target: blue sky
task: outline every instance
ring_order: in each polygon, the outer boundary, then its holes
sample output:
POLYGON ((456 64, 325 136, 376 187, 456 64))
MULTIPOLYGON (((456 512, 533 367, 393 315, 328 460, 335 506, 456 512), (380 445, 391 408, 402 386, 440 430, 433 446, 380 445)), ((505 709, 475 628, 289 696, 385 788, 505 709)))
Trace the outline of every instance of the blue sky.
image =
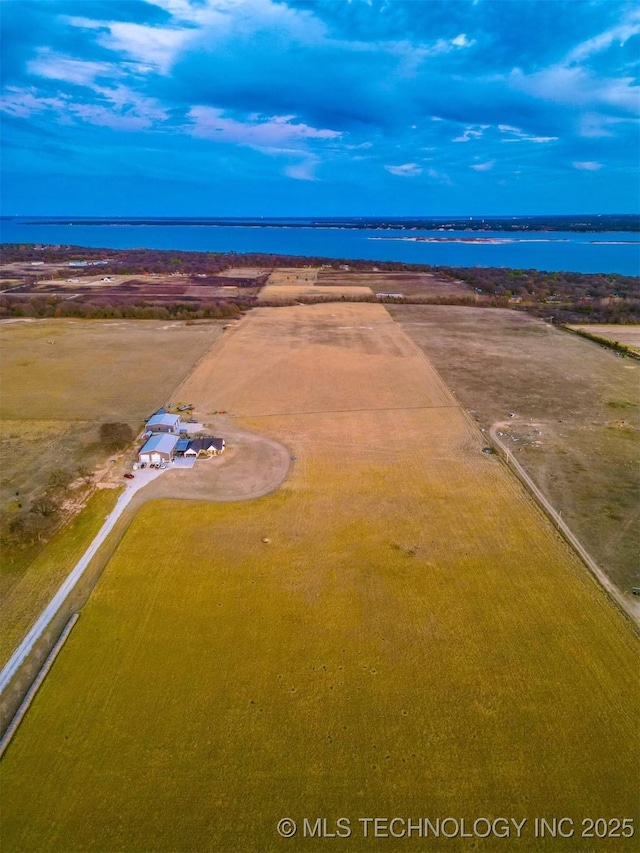
POLYGON ((445 215, 638 212, 640 13, 636 3, 611 0, 279 0, 0 0, 2 39, 2 214, 243 216, 328 215, 445 215))

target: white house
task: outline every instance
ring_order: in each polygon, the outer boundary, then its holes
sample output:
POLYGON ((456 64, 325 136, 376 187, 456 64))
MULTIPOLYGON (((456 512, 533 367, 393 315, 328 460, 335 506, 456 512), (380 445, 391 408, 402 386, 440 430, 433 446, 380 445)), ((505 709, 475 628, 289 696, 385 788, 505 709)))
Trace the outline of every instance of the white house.
POLYGON ((199 456, 208 456, 221 455, 225 449, 225 440, 220 438, 208 437, 204 437, 191 440, 188 447, 184 452, 185 458, 196 458, 199 456))

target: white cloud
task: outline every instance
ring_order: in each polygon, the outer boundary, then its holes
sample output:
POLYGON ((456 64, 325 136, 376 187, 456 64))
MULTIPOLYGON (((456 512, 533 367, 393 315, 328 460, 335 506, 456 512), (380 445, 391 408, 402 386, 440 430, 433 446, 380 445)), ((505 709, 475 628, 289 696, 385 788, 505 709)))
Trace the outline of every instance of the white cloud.
POLYGON ((415 163, 407 163, 400 165, 385 165, 385 169, 393 175, 403 177, 418 177, 422 172, 422 168, 415 163))
POLYGON ((88 86, 92 85, 96 77, 107 77, 111 79, 122 76, 122 72, 116 64, 110 63, 79 60, 57 54, 45 48, 39 50, 37 58, 27 63, 28 72, 49 79, 59 80, 75 84, 88 86))
POLYGON ((640 111, 640 89, 631 77, 609 78, 597 78, 586 69, 575 66, 556 65, 527 76, 519 69, 514 69, 508 77, 508 83, 514 88, 544 100, 567 105, 574 109, 578 106, 604 104, 621 108, 635 114, 640 111))
POLYGON ((469 40, 464 33, 452 39, 439 39, 430 46, 421 49, 424 56, 435 56, 454 51, 463 48, 468 48, 476 44, 475 40, 469 40))
POLYGON ((5 94, 0 99, 0 111, 16 117, 27 118, 35 112, 39 112, 50 109, 63 112, 67 106, 67 99, 63 96, 51 98, 38 96, 35 88, 28 89, 15 87, 7 87, 5 94))
POLYGON ((581 162, 573 162, 573 167, 579 170, 592 171, 598 171, 602 168, 602 164, 594 161, 583 161, 581 162))
POLYGON ((317 129, 303 123, 291 123, 295 116, 278 116, 270 117, 254 123, 243 122, 224 117, 222 110, 206 106, 193 106, 189 112, 189 117, 193 123, 191 127, 187 129, 192 135, 224 142, 230 142, 264 150, 273 153, 293 143, 303 143, 309 140, 328 140, 340 137, 341 133, 328 129, 317 129))
POLYGON ((489 161, 482 163, 474 164, 469 167, 475 170, 475 171, 482 172, 491 170, 495 164, 494 160, 489 161))
POLYGON ((449 176, 445 173, 437 171, 436 169, 430 168, 427 173, 429 178, 440 183, 450 186, 453 184, 449 176))
POLYGON ((456 137, 451 141, 458 143, 465 143, 470 141, 473 139, 478 139, 482 137, 484 132, 488 127, 488 125, 480 125, 478 126, 471 126, 466 128, 462 135, 456 137))
POLYGON ((152 27, 125 22, 112 22, 108 25, 109 33, 101 33, 96 40, 103 47, 126 55, 132 60, 140 64, 140 70, 155 70, 166 74, 172 66, 176 57, 189 41, 194 38, 194 30, 152 27))
POLYGON ((569 53, 566 62, 579 62, 587 58, 593 54, 609 48, 612 44, 616 43, 622 46, 632 37, 640 32, 640 17, 636 13, 629 21, 612 28, 580 44, 569 53))
POLYGON ((309 158, 301 163, 290 165, 284 169, 284 173, 288 176, 294 179, 306 181, 314 181, 318 180, 315 174, 315 170, 318 165, 318 158, 309 158))
POLYGON ((469 40, 464 32, 450 41, 451 45, 458 47, 469 47, 475 44, 475 40, 469 40))
POLYGON ((510 134, 507 138, 502 139, 502 142, 508 143, 523 142, 530 142, 539 144, 557 141, 559 137, 536 136, 530 135, 518 128, 511 126, 502 124, 498 126, 498 130, 503 134, 510 134))
POLYGON ((81 29, 97 30, 95 40, 100 46, 119 54, 124 54, 135 66, 135 70, 141 73, 158 72, 165 74, 171 69, 177 57, 190 41, 197 37, 199 29, 191 27, 155 27, 128 22, 100 20, 69 16, 61 16, 62 20, 71 26, 81 29))

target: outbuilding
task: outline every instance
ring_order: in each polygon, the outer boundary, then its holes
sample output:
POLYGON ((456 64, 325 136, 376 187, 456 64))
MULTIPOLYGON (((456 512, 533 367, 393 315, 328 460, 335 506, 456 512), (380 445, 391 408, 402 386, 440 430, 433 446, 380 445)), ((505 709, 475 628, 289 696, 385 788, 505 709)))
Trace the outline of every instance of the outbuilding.
POLYGON ((139 462, 142 464, 155 464, 172 461, 175 453, 176 446, 179 440, 177 436, 166 434, 156 434, 151 436, 139 451, 139 462))
POLYGON ((168 413, 157 413, 150 418, 146 424, 146 429, 154 433, 175 433, 179 432, 180 422, 180 416, 168 413))

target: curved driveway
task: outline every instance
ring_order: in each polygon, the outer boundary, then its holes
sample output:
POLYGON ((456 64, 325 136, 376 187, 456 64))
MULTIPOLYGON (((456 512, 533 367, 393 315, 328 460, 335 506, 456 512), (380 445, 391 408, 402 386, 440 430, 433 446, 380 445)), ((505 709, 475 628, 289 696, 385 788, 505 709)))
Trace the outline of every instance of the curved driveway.
POLYGON ((172 468, 137 470, 134 480, 128 481, 124 491, 86 552, 67 577, 49 603, 42 612, 0 673, 0 694, 5 690, 25 660, 81 577, 122 514, 141 490, 145 489, 132 504, 136 508, 148 500, 164 498, 176 498, 206 500, 245 500, 260 497, 278 488, 287 475, 290 465, 290 452, 277 442, 240 429, 227 419, 218 419, 230 446, 224 456, 214 460, 197 462, 195 469, 181 470, 172 468), (169 475, 162 483, 149 484, 161 475, 169 475))

